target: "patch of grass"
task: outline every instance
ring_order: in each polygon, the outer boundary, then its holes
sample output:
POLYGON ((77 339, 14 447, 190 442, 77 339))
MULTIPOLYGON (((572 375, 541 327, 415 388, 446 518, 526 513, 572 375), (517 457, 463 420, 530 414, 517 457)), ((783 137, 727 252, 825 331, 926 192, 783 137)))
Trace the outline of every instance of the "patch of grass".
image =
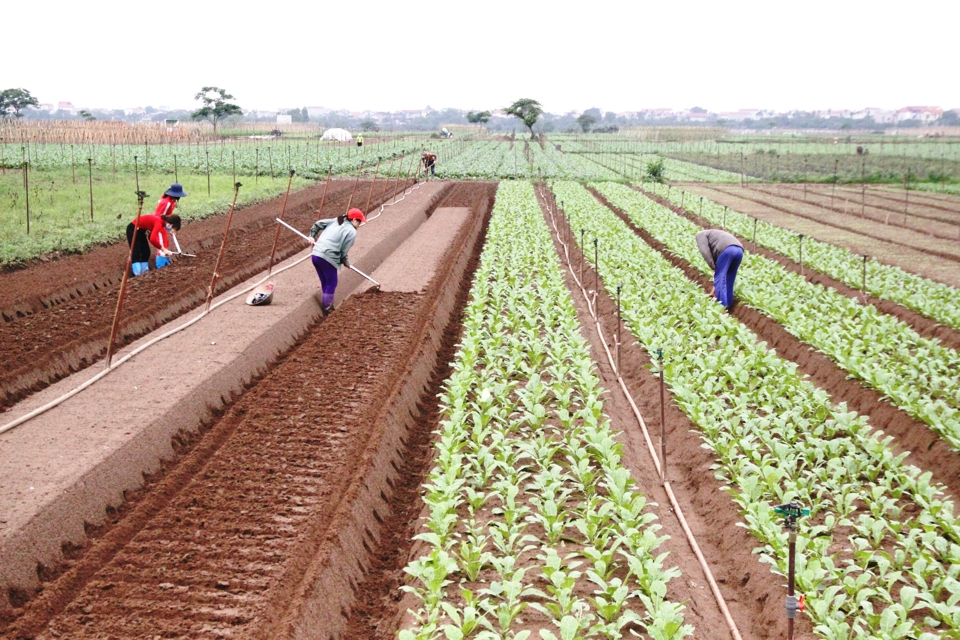
MULTIPOLYGON (((69 168, 33 171, 29 173, 30 231, 27 235, 26 204, 22 171, 8 169, 5 175, 0 174, 0 266, 21 262, 52 252, 82 252, 97 244, 114 242, 123 238, 125 227, 137 214, 136 182, 133 172, 93 171, 94 216, 91 222, 88 175, 84 166, 82 173, 78 168, 76 185, 69 168)), ((189 196, 180 201, 177 211, 186 221, 199 219, 227 211, 233 198, 232 174, 211 175, 208 197, 206 175, 180 171, 179 178, 189 196)), ((244 205, 268 199, 284 192, 287 184, 287 178, 240 176, 241 186, 238 203, 244 205)), ((140 177, 140 188, 148 194, 143 213, 152 213, 160 197, 174 180, 172 173, 151 173, 140 177)), ((295 177, 292 188, 301 188, 310 184, 311 180, 295 177)))

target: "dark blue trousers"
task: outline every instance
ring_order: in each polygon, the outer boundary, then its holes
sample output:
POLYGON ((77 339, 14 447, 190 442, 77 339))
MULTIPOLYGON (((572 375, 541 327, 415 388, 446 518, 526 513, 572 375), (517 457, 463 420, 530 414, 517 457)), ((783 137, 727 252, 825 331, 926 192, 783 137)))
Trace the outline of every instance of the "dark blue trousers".
POLYGON ((718 256, 714 278, 714 284, 717 298, 728 310, 732 307, 734 296, 734 284, 737 272, 743 257, 743 248, 735 246, 729 246, 718 256))

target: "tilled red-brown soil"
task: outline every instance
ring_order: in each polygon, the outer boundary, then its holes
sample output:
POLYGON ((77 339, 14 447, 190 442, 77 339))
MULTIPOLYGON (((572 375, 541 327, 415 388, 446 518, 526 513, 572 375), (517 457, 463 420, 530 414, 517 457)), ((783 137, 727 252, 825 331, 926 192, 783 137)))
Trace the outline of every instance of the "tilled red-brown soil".
MULTIPOLYGON (((893 405, 875 390, 865 387, 827 357, 803 343, 784 329, 779 323, 744 304, 735 304, 732 313, 781 357, 799 364, 799 372, 809 376, 818 387, 828 390, 834 402, 845 402, 850 409, 868 417, 872 427, 883 431, 894 438, 894 445, 901 452, 908 452, 907 462, 933 474, 933 479, 946 486, 954 498, 960 496, 960 455, 926 425, 893 405)), ((712 279, 700 272, 687 262, 668 251, 664 245, 633 223, 625 213, 610 203, 597 192, 592 192, 599 201, 616 213, 636 234, 678 268, 692 281, 699 284, 707 291, 711 290, 712 279)))
MULTIPOLYGON (((311 623, 322 637, 334 637, 350 611, 353 593, 363 573, 390 542, 399 506, 391 496, 399 485, 415 501, 418 493, 402 473, 424 465, 424 439, 436 428, 436 388, 458 335, 457 322, 469 285, 468 273, 480 250, 480 218, 458 234, 425 294, 370 292, 348 298, 334 314, 323 320, 251 390, 244 394, 163 479, 61 576, 23 607, 1 637, 154 638, 284 637, 302 635, 302 625, 311 623), (414 461, 404 462, 412 447, 414 461)), ((469 202, 483 219, 492 204, 492 185, 455 186, 447 200, 469 202)))
POLYGON ((860 216, 851 212, 841 213, 797 200, 779 196, 768 191, 762 191, 749 186, 741 187, 717 183, 710 185, 709 189, 730 196, 734 196, 776 211, 782 212, 846 231, 851 231, 868 238, 879 240, 926 253, 932 256, 954 262, 960 262, 960 252, 956 248, 956 235, 932 237, 914 229, 899 228, 886 225, 880 220, 860 216))
MULTIPOLYGON (((422 509, 421 486, 433 463, 435 451, 435 432, 440 419, 439 404, 434 402, 425 407, 425 412, 411 429, 395 492, 390 504, 390 512, 384 523, 384 537, 371 553, 372 564, 357 592, 357 604, 351 611, 341 638, 345 640, 387 640, 395 637, 402 616, 400 587, 405 583, 403 570, 408 563, 420 523, 418 517, 422 509)), ((473 206, 477 214, 484 213, 488 221, 495 191, 484 185, 459 184, 450 194, 441 206, 473 206)), ((435 373, 427 393, 435 399, 441 391, 443 381, 449 376, 460 334, 459 330, 447 335, 438 359, 443 365, 435 373)), ((470 286, 464 286, 460 292, 456 309, 462 310, 467 302, 470 286)), ((479 255, 475 255, 466 271, 471 275, 476 269, 479 255)), ((486 223, 480 237, 485 237, 486 223)))
MULTIPOLYGON (((326 628, 332 616, 341 623, 347 618, 359 574, 402 539, 404 503, 418 500, 416 469, 429 463, 429 447, 436 424, 436 390, 459 333, 456 327, 481 244, 481 219, 464 227, 445 254, 426 293, 370 292, 347 299, 335 313, 320 322, 251 390, 244 394, 180 461, 79 557, 0 629, 0 637, 148 638, 287 637, 326 605, 326 628), (343 534, 356 532, 344 548, 343 534)), ((443 203, 469 204, 484 221, 492 205, 494 185, 473 183, 453 186, 443 203)))
MULTIPOLYGON (((960 350, 960 331, 938 324, 933 320, 895 302, 874 297, 851 287, 842 282, 808 267, 801 272, 809 282, 832 288, 842 295, 872 305, 883 313, 894 316, 909 325, 922 336, 939 340, 947 347, 960 350)), ((747 250, 777 262, 785 268, 795 273, 801 273, 800 265, 787 257, 741 238, 742 243, 747 250)), ((660 196, 639 187, 632 188, 698 225, 707 229, 712 226, 710 222, 691 213, 660 196)))
POLYGON ((803 185, 778 184, 774 185, 758 185, 754 183, 750 188, 756 192, 775 196, 799 203, 815 205, 824 210, 866 219, 892 226, 921 232, 936 237, 952 240, 958 238, 958 212, 942 207, 929 206, 910 196, 896 200, 880 195, 874 190, 868 190, 862 195, 860 189, 841 188, 831 197, 830 189, 819 185, 807 185, 805 193, 803 185))
MULTIPOLYGON (((125 246, 115 245, 0 276, 7 308, 0 331, 0 409, 6 409, 23 397, 99 360, 105 354, 127 251, 125 246)), ((223 234, 224 216, 185 225, 181 240, 184 252, 197 254, 198 258, 180 258, 172 266, 129 281, 119 339, 124 345, 204 302, 223 234)), ((282 197, 236 212, 216 291, 222 292, 266 268, 276 228, 273 218, 280 214, 282 197)), ((317 216, 324 185, 317 185, 290 195, 285 217, 294 227, 306 228, 317 216)), ((321 218, 342 213, 354 190, 354 183, 335 181, 330 185, 321 218)), ((303 249, 305 243, 290 232, 280 235, 276 261, 280 261, 303 249)), ((393 182, 380 181, 374 187, 371 207, 393 196, 393 182)), ((365 204, 372 185, 361 181, 352 202, 365 204)))

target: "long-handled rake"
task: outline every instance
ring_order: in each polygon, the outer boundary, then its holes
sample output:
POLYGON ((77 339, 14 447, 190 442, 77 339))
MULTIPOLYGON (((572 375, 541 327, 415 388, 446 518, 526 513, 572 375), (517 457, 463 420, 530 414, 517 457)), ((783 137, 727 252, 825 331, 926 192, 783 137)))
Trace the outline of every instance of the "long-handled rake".
MULTIPOLYGON (((276 221, 298 235, 310 244, 315 244, 315 241, 308 236, 276 217, 276 221)), ((348 268, 354 271, 375 285, 376 289, 380 291, 381 285, 377 281, 353 266, 348 266, 348 268)))

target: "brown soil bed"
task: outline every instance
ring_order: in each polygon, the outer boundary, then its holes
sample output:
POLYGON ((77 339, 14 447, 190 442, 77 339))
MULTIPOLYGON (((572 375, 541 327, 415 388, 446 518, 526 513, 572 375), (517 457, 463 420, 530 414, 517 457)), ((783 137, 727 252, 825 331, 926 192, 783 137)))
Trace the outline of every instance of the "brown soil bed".
MULTIPOLYGON (((434 400, 424 407, 424 413, 411 431, 400 472, 400 478, 391 501, 389 514, 384 523, 384 536, 372 552, 372 564, 357 592, 357 604, 351 611, 341 638, 345 640, 388 640, 395 637, 404 612, 400 604, 404 593, 399 589, 405 583, 403 570, 410 558, 420 524, 418 517, 422 510, 421 487, 432 466, 435 454, 435 436, 433 432, 439 428, 440 415, 438 402, 434 400)), ((428 392, 429 397, 436 398, 441 391, 443 382, 450 374, 461 332, 459 328, 446 336, 437 361, 443 363, 433 376, 428 392)), ((489 188, 484 185, 470 187, 464 183, 452 191, 442 206, 465 206, 472 199, 476 206, 478 199, 470 193, 489 188)), ((472 258, 468 268, 470 276, 459 293, 457 303, 458 314, 464 309, 468 301, 470 280, 479 263, 479 249, 472 258)), ((483 213, 485 219, 481 237, 485 237, 495 191, 491 189, 479 201, 483 205, 474 212, 483 213)))
MULTIPOLYGON (((106 350, 127 249, 119 244, 3 276, 13 288, 11 295, 33 311, 0 323, 0 409, 5 409, 31 393, 102 358, 106 350), (73 296, 63 299, 63 284, 75 290, 73 296), (39 294, 31 299, 31 290, 39 294)), ((223 235, 224 218, 220 216, 184 226, 182 242, 184 252, 197 254, 198 258, 180 258, 172 266, 129 281, 119 339, 120 344, 128 343, 203 303, 223 235)), ((272 219, 279 214, 282 198, 236 212, 216 291, 220 293, 267 268, 276 226, 272 219)), ((291 195, 285 217, 294 227, 305 228, 318 216, 316 210, 322 198, 323 185, 318 185, 291 195)), ((329 217, 343 212, 353 190, 352 184, 333 182, 320 217, 329 217)), ((291 233, 282 233, 275 260, 280 261, 304 249, 304 242, 291 233)), ((391 197, 393 183, 380 182, 376 186, 371 207, 391 197)), ((370 182, 359 186, 353 203, 366 203, 370 182)))
MULTIPOLYGON (((827 275, 813 270, 808 266, 801 272, 809 282, 832 288, 842 295, 873 306, 883 313, 894 316, 907 324, 922 336, 939 340, 946 346, 960 351, 960 331, 939 324, 927 317, 892 301, 880 299, 853 288, 827 275)), ((787 257, 741 238, 742 245, 749 251, 763 256, 778 263, 788 270, 800 274, 800 265, 787 257)), ((632 187, 636 190, 701 227, 708 228, 713 227, 709 221, 689 212, 662 197, 638 187, 632 187)))
POLYGON ((940 238, 953 239, 958 238, 957 213, 946 209, 930 207, 912 199, 913 192, 906 199, 895 200, 891 197, 877 196, 878 191, 868 190, 862 198, 860 189, 841 188, 831 197, 831 190, 820 185, 807 185, 805 197, 803 185, 787 184, 752 184, 751 188, 756 191, 788 199, 795 202, 815 205, 825 210, 862 218, 900 228, 909 229, 940 238))
MULTIPOLYGON (((673 402, 671 393, 667 388, 665 414, 668 449, 668 478, 689 525, 710 567, 742 636, 747 639, 786 637, 786 625, 783 607, 785 592, 782 578, 774 574, 753 553, 758 541, 742 526, 738 508, 724 491, 712 468, 718 460, 704 448, 696 426, 673 402)), ((695 639, 716 640, 730 637, 725 621, 707 585, 702 571, 671 508, 632 410, 620 390, 616 375, 609 363, 582 294, 571 275, 566 271, 565 277, 602 380, 609 393, 604 396, 604 407, 613 427, 623 433, 620 439, 624 446, 624 463, 637 481, 639 489, 659 505, 656 510, 664 534, 671 536, 663 547, 671 553, 667 562, 680 568, 682 576, 668 583, 668 599, 685 604, 685 621, 696 626, 695 639)), ((649 355, 624 326, 620 360, 623 379, 640 411, 657 448, 661 429, 659 379, 651 373, 649 355)), ((617 329, 617 303, 606 293, 601 281, 598 310, 604 336, 612 352, 617 329)), ((591 290, 597 274, 573 244, 569 255, 574 265, 583 264, 584 281, 591 290)), ((808 637, 810 628, 806 618, 800 618, 797 637, 808 637)), ((569 234, 570 230, 559 216, 562 233, 569 234)), ((563 257, 562 249, 555 236, 555 246, 563 257)))
POLYGON ((905 247, 914 248, 934 256, 960 263, 960 251, 956 247, 956 238, 931 237, 912 229, 885 225, 882 221, 864 217, 850 212, 843 213, 827 210, 815 205, 780 196, 748 186, 740 187, 725 185, 715 185, 718 191, 738 196, 764 206, 842 229, 852 231, 867 237, 881 240, 905 247))
POLYGON ((383 523, 397 522, 394 492, 418 497, 401 471, 425 465, 424 450, 436 423, 436 388, 458 335, 457 322, 470 283, 465 274, 479 253, 481 223, 492 202, 492 185, 470 185, 462 188, 486 199, 473 202, 479 217, 466 225, 445 254, 426 293, 371 292, 353 296, 319 324, 251 390, 244 394, 183 458, 114 525, 34 599, 23 606, 1 632, 3 638, 38 637, 102 638, 107 637, 302 637, 312 628, 313 637, 337 637, 352 607, 356 588, 394 531, 383 523))
MULTIPOLYGON (((913 418, 883 398, 881 394, 864 386, 828 358, 802 342, 788 332, 777 322, 745 304, 735 304, 732 314, 750 329, 782 358, 798 363, 800 373, 805 374, 820 388, 827 390, 835 403, 845 402, 850 409, 868 417, 871 426, 884 432, 894 438, 893 446, 896 451, 910 453, 905 461, 933 474, 933 480, 944 484, 954 499, 960 495, 960 454, 950 449, 944 441, 924 423, 913 418)), ((633 224, 625 213, 610 203, 597 192, 592 192, 596 198, 615 213, 639 236, 685 274, 691 280, 709 291, 713 283, 709 276, 702 274, 686 261, 676 256, 647 232, 633 224)))
POLYGON ((718 190, 715 185, 687 184, 689 190, 742 213, 821 241, 844 247, 858 254, 865 254, 880 261, 952 286, 960 286, 960 268, 956 262, 942 259, 924 251, 925 242, 915 247, 892 242, 888 239, 870 236, 857 230, 842 227, 783 208, 775 208, 729 190, 718 190))

